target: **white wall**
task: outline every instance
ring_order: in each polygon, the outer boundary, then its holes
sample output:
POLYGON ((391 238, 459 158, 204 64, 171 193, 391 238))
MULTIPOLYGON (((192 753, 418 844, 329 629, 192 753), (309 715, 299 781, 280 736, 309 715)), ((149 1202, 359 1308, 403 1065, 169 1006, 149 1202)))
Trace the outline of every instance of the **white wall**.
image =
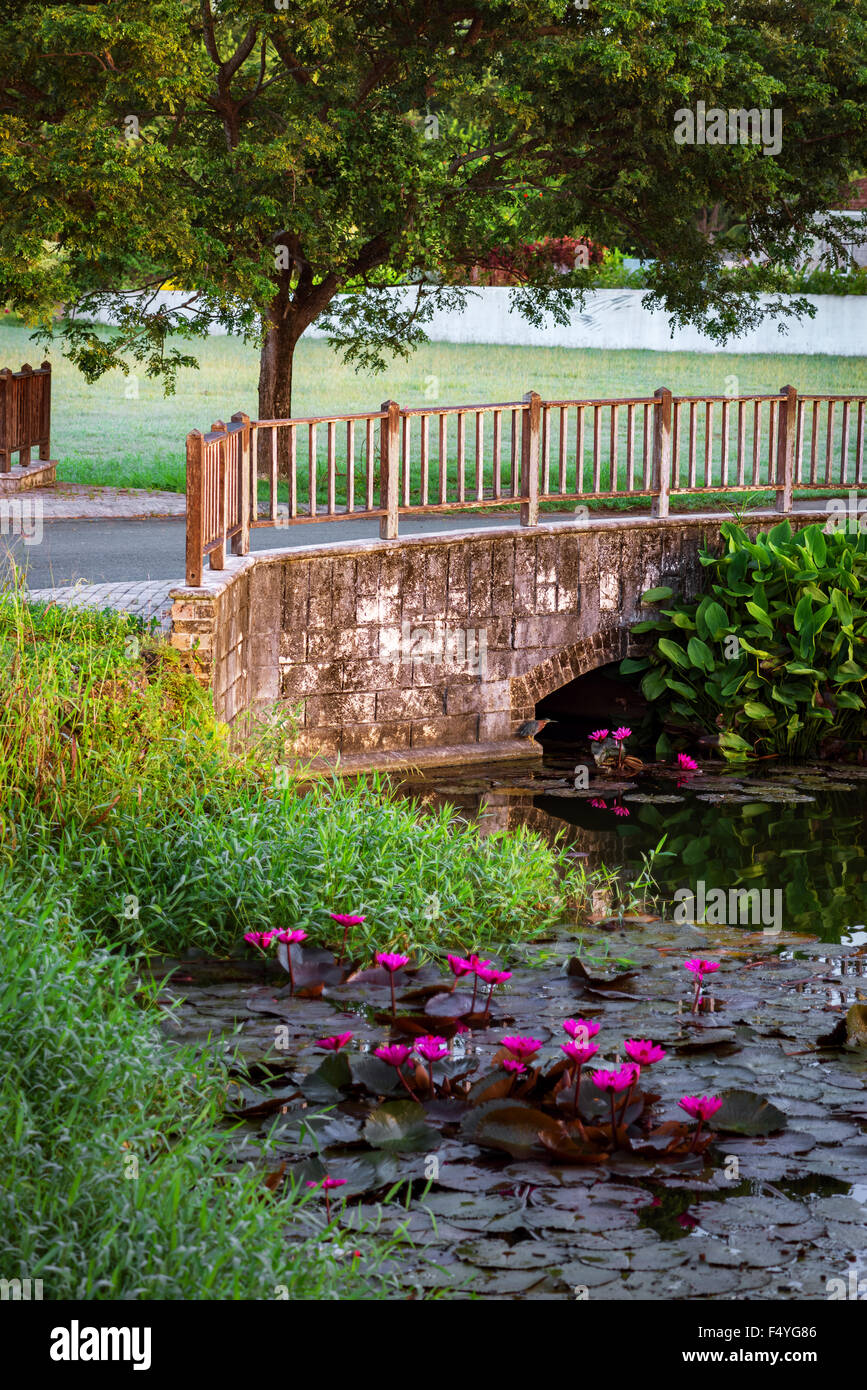
MULTIPOLYGON (((867 296, 806 296, 818 311, 814 319, 787 320, 787 334, 778 332, 778 321, 768 320, 757 329, 720 345, 693 328, 676 329, 672 337, 666 312, 643 309, 644 290, 623 289, 601 290, 587 293, 584 312, 574 312, 569 326, 553 324, 541 330, 530 325, 516 312, 510 312, 510 289, 486 286, 477 290, 462 312, 437 311, 424 329, 433 341, 506 345, 609 349, 645 349, 665 351, 821 354, 867 356, 867 296)), ((314 324, 307 332, 312 336, 323 336, 314 324)))
MULTIPOLYGON (((677 329, 672 334, 665 311, 648 311, 641 306, 645 291, 626 289, 599 290, 588 293, 583 312, 574 312, 569 326, 551 325, 541 330, 530 325, 516 312, 510 312, 510 289, 483 286, 473 291, 462 311, 436 311, 425 329, 431 341, 523 346, 701 352, 820 354, 867 357, 867 296, 807 296, 817 310, 815 319, 784 320, 788 331, 780 334, 777 320, 766 320, 760 327, 720 346, 692 327, 677 329)), ((185 292, 171 292, 159 296, 160 302, 180 304, 189 295, 185 292)), ((313 324, 304 336, 321 337, 326 333, 313 324)), ((397 296, 415 296, 415 290, 398 288, 390 292, 397 296)))

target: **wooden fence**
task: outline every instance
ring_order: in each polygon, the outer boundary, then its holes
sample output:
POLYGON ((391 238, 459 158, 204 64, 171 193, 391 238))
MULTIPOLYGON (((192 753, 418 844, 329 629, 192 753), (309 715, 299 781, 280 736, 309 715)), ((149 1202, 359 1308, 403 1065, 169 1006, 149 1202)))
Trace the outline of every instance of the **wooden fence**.
POLYGON ((38 459, 50 460, 50 431, 51 365, 46 360, 37 371, 25 363, 17 373, 8 368, 0 369, 0 473, 8 473, 12 466, 11 453, 18 451, 20 465, 27 466, 31 463, 31 447, 38 446, 38 459))
POLYGON ((207 435, 194 430, 187 438, 187 583, 200 585, 205 555, 214 569, 222 569, 228 544, 236 555, 248 553, 250 529, 353 518, 379 518, 382 537, 397 538, 400 515, 486 509, 519 503, 521 525, 536 525, 541 502, 569 503, 622 498, 649 498, 651 516, 666 517, 672 496, 774 491, 777 511, 790 512, 795 488, 834 489, 863 484, 866 397, 802 396, 789 385, 770 395, 677 397, 662 387, 650 398, 545 401, 532 391, 517 402, 403 409, 392 400, 370 413, 272 420, 235 415, 229 424, 218 421, 207 435))

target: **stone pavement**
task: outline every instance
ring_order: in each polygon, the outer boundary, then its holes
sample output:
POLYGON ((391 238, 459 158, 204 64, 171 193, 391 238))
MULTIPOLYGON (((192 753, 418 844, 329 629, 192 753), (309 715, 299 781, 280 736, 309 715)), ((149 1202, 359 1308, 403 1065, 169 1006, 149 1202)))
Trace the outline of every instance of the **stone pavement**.
POLYGON ((150 517, 184 516, 186 509, 186 499, 183 493, 127 488, 117 488, 61 482, 34 490, 31 498, 41 503, 42 520, 99 519, 123 520, 150 517))
POLYGON ((112 583, 90 584, 85 582, 53 588, 31 590, 27 596, 31 602, 52 602, 60 606, 92 608, 97 610, 110 609, 122 611, 147 620, 157 618, 161 630, 170 631, 172 602, 169 596, 171 588, 177 587, 177 581, 120 581, 112 583))

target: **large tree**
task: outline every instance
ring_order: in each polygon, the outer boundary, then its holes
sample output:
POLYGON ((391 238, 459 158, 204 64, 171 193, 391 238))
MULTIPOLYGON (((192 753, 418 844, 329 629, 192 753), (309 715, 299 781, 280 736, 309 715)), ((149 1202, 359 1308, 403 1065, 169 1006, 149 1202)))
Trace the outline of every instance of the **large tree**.
MULTIPOLYGON (((854 174, 867 166, 867 0, 588 0, 500 0, 453 4, 445 0, 111 0, 100 5, 0 0, 0 301, 47 325, 60 302, 66 314, 51 327, 89 379, 136 359, 170 385, 182 355, 172 332, 205 332, 214 321, 261 341, 260 415, 290 415, 293 349, 312 321, 326 314, 334 342, 358 362, 380 365, 384 350, 412 348, 435 301, 466 293, 436 280, 529 237, 580 233, 654 261, 649 301, 723 339, 769 312, 754 291, 779 289, 779 268, 795 263, 818 234, 842 251, 843 241, 824 217, 854 174), (709 108, 781 110, 783 143, 773 155, 754 144, 678 143, 676 113, 701 101, 709 108), (742 250, 767 261, 766 280, 749 295, 735 294, 705 212, 720 205, 739 228, 742 250), (155 294, 168 283, 191 291, 185 310, 161 308, 155 294), (111 311, 119 332, 95 331, 88 320, 96 308, 111 311), (388 289, 397 282, 419 286, 411 304, 388 289)), ((593 272, 580 269, 565 280, 541 261, 516 306, 531 319, 566 313, 593 272)), ((784 314, 789 306, 777 295, 769 310, 784 314)))

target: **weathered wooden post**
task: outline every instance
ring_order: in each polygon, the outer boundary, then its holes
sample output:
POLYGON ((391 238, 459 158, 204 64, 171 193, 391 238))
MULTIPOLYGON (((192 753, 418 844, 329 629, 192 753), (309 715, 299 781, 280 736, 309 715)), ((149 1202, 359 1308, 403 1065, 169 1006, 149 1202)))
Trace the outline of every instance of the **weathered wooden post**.
POLYGON ((523 400, 528 405, 522 416, 521 478, 521 494, 520 525, 525 526, 534 526, 538 524, 539 452, 540 420, 541 414, 541 397, 538 393, 530 391, 524 395, 523 400))
POLYGON ((222 420, 212 423, 211 432, 223 434, 223 438, 218 441, 218 478, 216 494, 217 502, 217 523, 216 530, 220 536, 219 542, 210 555, 210 569, 219 571, 225 568, 226 537, 228 501, 228 475, 226 453, 226 425, 222 420))
POLYGON ((232 553, 236 555, 245 555, 249 553, 250 545, 251 499, 253 487, 251 476, 251 464, 252 456, 250 426, 250 417, 241 411, 231 417, 233 423, 242 423, 242 428, 239 433, 238 462, 240 476, 237 483, 241 526, 241 531, 232 538, 232 553))
POLYGON ((204 444, 202 432, 195 430, 188 434, 186 448, 186 583, 192 587, 200 587, 202 582, 204 535, 203 496, 203 460, 204 444))
POLYGON ((41 363, 40 371, 43 375, 41 384, 37 439, 38 443, 38 457, 40 461, 50 460, 50 425, 51 403, 51 364, 47 359, 41 363))
POLYGON ((779 408, 777 450, 776 511, 787 514, 791 512, 793 503, 794 471, 794 448, 797 423, 798 395, 796 388, 784 385, 781 389, 782 402, 779 408))
POLYGON ((380 536, 384 539, 398 538, 399 516, 399 489, 400 477, 399 454, 400 408, 394 401, 384 401, 380 409, 386 413, 381 422, 380 445, 380 507, 386 509, 386 514, 380 518, 380 536))
POLYGON ((671 449, 672 393, 668 388, 661 387, 655 392, 652 469, 652 487, 655 493, 651 502, 651 515, 655 517, 667 517, 669 513, 669 499, 671 472, 671 449))

